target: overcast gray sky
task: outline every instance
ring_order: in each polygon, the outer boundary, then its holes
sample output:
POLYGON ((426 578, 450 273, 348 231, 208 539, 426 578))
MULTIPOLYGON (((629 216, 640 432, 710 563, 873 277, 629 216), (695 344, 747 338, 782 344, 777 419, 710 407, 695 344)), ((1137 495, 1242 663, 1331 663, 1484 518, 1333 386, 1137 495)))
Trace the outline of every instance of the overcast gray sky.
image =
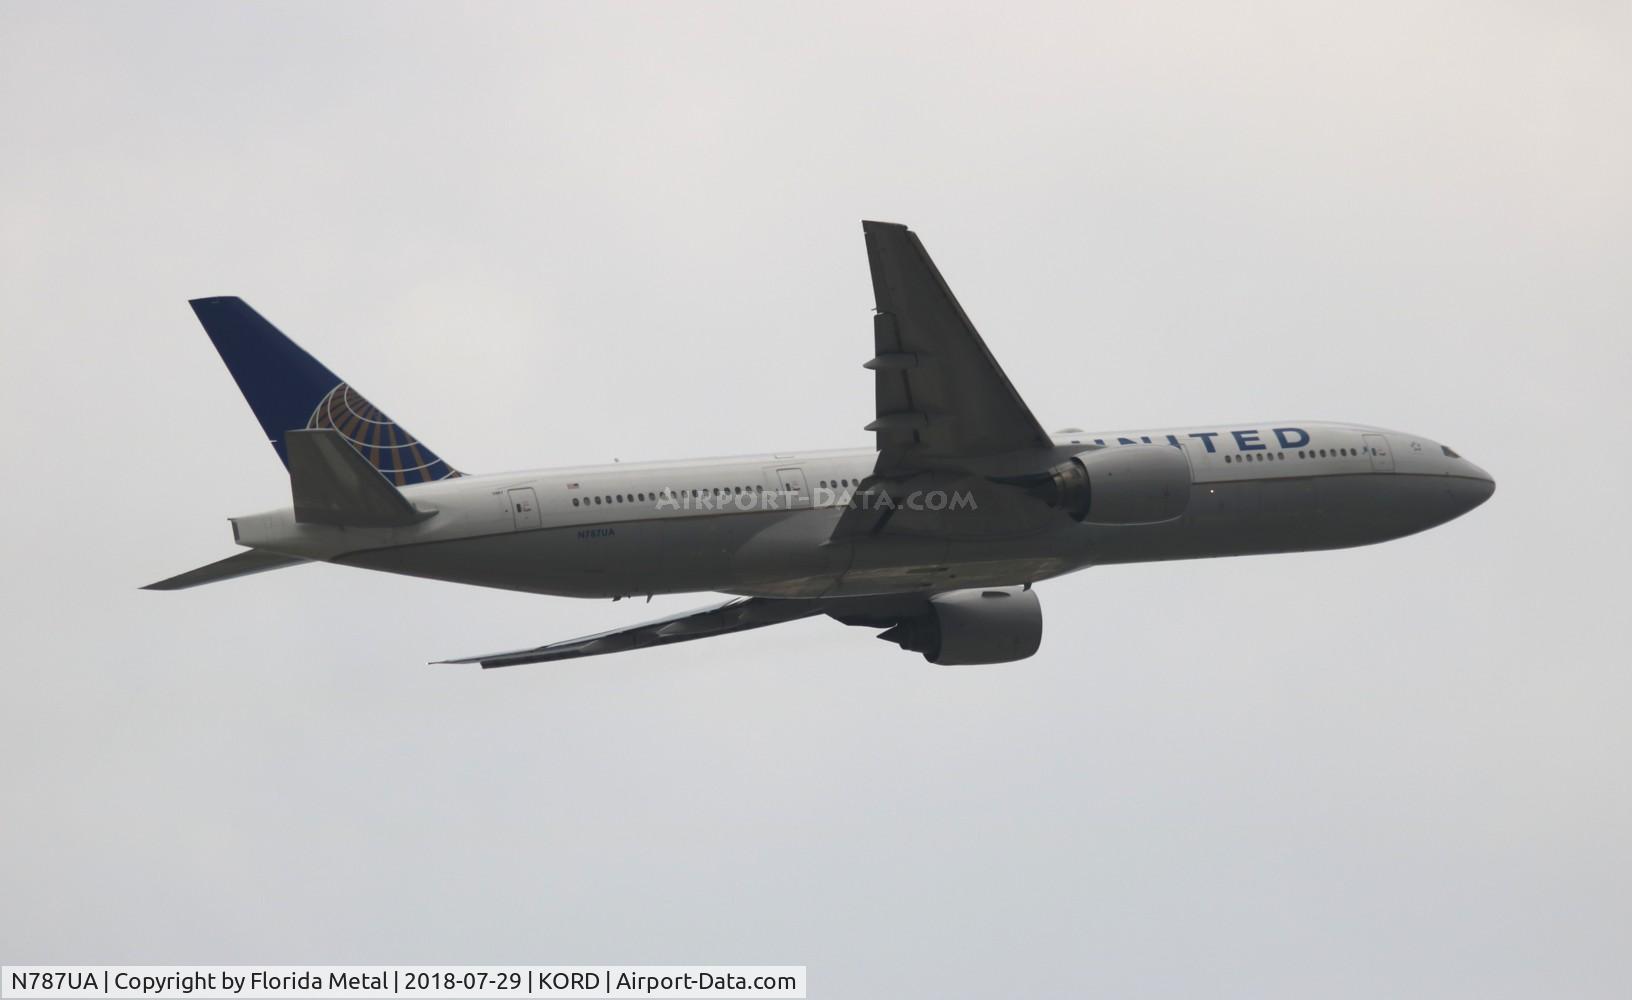
POLYGON ((1628 333, 1632 318, 1632 8, 1621 2, 734 6, 0 5, 0 293, 5 659, 0 678, 0 959, 11 962, 806 963, 813 997, 1614 997, 1632 996, 1632 686, 1627 655, 1628 333), (173 595, 136 587, 232 552, 226 516, 286 503, 288 480, 186 305, 189 296, 240 294, 462 469, 475 470, 867 444, 871 296, 860 219, 912 224, 1040 420, 1095 429, 1289 417, 1378 423, 1446 440, 1498 478, 1492 503, 1430 534, 1356 551, 1091 570, 1041 587, 1048 630, 1037 658, 1005 667, 944 669, 824 620, 624 656, 484 673, 424 661, 543 642, 705 602, 695 595, 636 605, 529 597, 314 565, 173 595))

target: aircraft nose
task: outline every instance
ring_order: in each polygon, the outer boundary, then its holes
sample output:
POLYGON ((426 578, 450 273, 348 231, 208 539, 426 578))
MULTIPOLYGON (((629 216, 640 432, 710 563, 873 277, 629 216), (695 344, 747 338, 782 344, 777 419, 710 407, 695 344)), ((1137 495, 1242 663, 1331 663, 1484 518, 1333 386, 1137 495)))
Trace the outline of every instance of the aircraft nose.
POLYGON ((1461 478, 1453 493, 1463 513, 1470 511, 1486 502, 1493 495, 1495 488, 1494 478, 1486 471, 1476 466, 1471 467, 1472 476, 1461 478))

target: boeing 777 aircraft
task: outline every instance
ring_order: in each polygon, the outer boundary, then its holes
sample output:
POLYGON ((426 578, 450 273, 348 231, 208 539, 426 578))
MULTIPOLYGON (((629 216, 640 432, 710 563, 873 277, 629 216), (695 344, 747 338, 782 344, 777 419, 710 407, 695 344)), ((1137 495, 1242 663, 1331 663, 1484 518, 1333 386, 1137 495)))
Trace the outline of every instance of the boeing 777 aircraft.
POLYGON ((983 342, 915 234, 900 224, 863 223, 876 304, 873 326, 874 448, 609 465, 480 475, 461 473, 236 297, 198 299, 192 307, 290 474, 292 504, 231 520, 235 541, 248 551, 149 586, 172 591, 313 560, 547 595, 598 599, 709 590, 735 596, 711 607, 534 648, 447 661, 496 667, 602 654, 714 636, 819 615, 865 628, 938 664, 999 663, 1030 657, 1040 646, 1043 619, 1034 583, 1096 565, 1338 548, 1395 539, 1456 519, 1493 495, 1493 478, 1450 448, 1419 435, 1353 424, 1282 420, 1149 430, 1045 432, 983 342))

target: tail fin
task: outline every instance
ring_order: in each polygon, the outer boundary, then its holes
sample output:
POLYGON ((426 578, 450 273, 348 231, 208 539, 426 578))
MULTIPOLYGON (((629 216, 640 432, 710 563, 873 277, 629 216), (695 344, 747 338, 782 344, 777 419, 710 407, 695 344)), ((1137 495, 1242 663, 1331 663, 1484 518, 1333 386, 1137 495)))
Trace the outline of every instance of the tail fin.
POLYGON ((289 466, 285 434, 292 430, 327 429, 338 431, 371 465, 396 485, 401 486, 460 476, 457 471, 264 319, 239 297, 217 297, 192 300, 190 304, 239 387, 281 460, 289 466))

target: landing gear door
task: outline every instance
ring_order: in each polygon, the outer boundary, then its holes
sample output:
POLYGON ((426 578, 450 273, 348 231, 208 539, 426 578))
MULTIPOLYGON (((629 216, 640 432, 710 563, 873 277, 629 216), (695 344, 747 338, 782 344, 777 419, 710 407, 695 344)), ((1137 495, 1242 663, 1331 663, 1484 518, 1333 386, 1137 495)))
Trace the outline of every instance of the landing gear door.
POLYGON ((810 503, 810 496, 807 483, 802 469, 798 467, 781 467, 774 469, 768 469, 765 474, 770 488, 775 495, 775 504, 788 509, 808 507, 810 503))
POLYGON ((1364 434, 1363 438, 1368 450, 1374 472, 1391 473, 1395 471, 1394 463, 1387 439, 1383 435, 1371 434, 1364 434))

